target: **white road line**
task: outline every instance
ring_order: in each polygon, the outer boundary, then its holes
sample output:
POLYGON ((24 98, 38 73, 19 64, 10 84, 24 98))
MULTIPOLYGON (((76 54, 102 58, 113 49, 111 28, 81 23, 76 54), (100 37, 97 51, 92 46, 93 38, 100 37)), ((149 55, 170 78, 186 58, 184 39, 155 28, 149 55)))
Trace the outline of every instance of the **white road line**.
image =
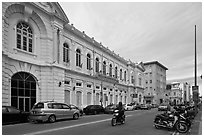
POLYGON ((14 124, 6 125, 2 125, 2 129, 4 127, 10 127, 15 126, 26 125, 30 123, 21 123, 19 124, 14 124))
MULTIPOLYGON (((24 135, 32 135, 45 133, 50 132, 61 130, 72 128, 86 125, 94 124, 102 122, 111 120, 111 118, 106 119, 97 121, 89 122, 80 124, 69 126, 68 126, 57 128, 46 130, 35 132, 29 133, 24 135)), ((133 115, 128 115, 125 117, 129 117, 133 115)))

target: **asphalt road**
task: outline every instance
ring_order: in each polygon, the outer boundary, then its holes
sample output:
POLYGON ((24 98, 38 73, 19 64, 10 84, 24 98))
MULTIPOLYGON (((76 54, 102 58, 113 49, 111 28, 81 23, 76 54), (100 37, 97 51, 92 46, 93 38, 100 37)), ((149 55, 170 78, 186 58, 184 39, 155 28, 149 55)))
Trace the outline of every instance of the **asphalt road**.
POLYGON ((126 121, 124 125, 119 125, 112 127, 111 125, 111 121, 112 115, 110 114, 90 115, 86 115, 77 120, 74 120, 70 119, 58 121, 54 123, 38 123, 36 124, 32 123, 28 123, 2 126, 2 135, 171 135, 176 133, 174 131, 170 131, 166 129, 157 129, 153 126, 153 122, 154 118, 157 113, 161 113, 163 112, 158 112, 157 109, 152 109, 150 110, 141 110, 129 111, 125 112, 126 116, 126 121))

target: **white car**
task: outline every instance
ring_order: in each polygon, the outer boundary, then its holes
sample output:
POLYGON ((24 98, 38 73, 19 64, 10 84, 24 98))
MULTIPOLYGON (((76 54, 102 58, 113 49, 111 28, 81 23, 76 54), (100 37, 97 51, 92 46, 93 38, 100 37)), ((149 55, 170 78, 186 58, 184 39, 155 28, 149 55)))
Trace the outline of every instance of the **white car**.
POLYGON ((127 104, 123 107, 125 107, 125 110, 133 110, 134 108, 134 106, 130 104, 127 104))

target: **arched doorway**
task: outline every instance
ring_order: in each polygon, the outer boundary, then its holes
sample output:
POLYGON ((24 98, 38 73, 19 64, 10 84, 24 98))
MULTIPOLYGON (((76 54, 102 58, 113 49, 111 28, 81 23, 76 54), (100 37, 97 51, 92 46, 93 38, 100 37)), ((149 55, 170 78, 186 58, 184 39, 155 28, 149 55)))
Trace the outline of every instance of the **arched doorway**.
POLYGON ((70 104, 70 91, 69 90, 65 90, 65 97, 64 102, 68 104, 70 104))
POLYGON ((99 93, 96 93, 96 105, 97 105, 101 104, 98 102, 100 101, 99 96, 100 96, 99 93))
POLYGON ((91 105, 91 99, 92 95, 89 91, 87 94, 87 105, 91 105))
POLYGON ((82 93, 79 91, 77 91, 76 94, 76 105, 79 107, 81 107, 82 103, 81 104, 82 100, 82 93))
POLYGON ((25 72, 19 72, 15 74, 14 74, 11 79, 11 106, 13 106, 21 110, 28 111, 26 112, 30 111, 30 110, 36 101, 36 82, 32 74, 25 72))

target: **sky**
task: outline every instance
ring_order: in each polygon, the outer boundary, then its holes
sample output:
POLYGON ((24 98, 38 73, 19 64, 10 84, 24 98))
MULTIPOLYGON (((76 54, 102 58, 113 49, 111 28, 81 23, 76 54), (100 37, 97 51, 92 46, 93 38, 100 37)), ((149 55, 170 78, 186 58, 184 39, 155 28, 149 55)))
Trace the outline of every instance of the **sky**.
MULTIPOLYGON (((196 26, 196 35, 197 57, 197 74, 199 77, 202 73, 202 3, 200 2, 147 2, 80 2, 59 2, 69 20, 78 30, 83 31, 90 37, 94 37, 95 40, 101 43, 106 47, 128 60, 135 62, 141 62, 157 61, 168 68, 167 73, 167 80, 182 79, 194 77, 195 39, 195 24, 196 26)), ((201 83, 200 77, 198 80, 201 83)))

